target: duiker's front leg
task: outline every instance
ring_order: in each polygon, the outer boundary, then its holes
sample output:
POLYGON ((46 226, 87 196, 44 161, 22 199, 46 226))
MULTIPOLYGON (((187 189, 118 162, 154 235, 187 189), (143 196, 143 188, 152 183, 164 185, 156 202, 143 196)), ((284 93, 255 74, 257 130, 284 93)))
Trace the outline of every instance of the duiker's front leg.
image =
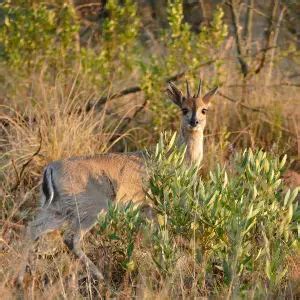
POLYGON ((77 258, 81 261, 86 265, 88 271, 100 281, 104 281, 104 279, 103 275, 99 269, 97 267, 87 256, 81 248, 80 246, 81 238, 81 234, 79 230, 75 231, 69 230, 65 232, 64 237, 64 241, 69 250, 74 254, 76 258, 77 258))
POLYGON ((26 287, 26 277, 31 277, 33 272, 34 272, 36 263, 38 249, 38 245, 39 239, 33 240, 27 237, 26 240, 25 252, 24 255, 25 259, 22 261, 20 270, 15 281, 16 285, 20 288, 22 287, 26 287))

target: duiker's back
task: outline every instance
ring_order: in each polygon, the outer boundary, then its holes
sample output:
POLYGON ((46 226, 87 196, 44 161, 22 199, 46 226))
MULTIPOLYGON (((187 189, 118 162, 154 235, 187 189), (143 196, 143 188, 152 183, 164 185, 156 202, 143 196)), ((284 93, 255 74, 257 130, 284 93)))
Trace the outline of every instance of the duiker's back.
MULTIPOLYGON (((146 175, 144 159, 142 152, 135 153, 119 154, 114 153, 98 155, 89 157, 77 157, 53 162, 45 168, 52 170, 52 182, 56 190, 56 197, 71 196, 79 198, 90 192, 89 198, 93 197, 93 189, 104 188, 115 201, 140 201, 144 198, 143 187, 143 180, 146 175)), ((86 200, 83 197, 82 201, 86 200)))

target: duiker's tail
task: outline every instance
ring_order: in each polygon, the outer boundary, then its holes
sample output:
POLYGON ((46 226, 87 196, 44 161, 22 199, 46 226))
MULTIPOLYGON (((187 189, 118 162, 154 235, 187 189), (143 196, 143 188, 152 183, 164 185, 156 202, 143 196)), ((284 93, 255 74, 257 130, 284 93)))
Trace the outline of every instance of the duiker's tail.
POLYGON ((50 165, 44 170, 42 185, 42 201, 41 206, 44 207, 48 207, 52 202, 54 198, 55 190, 53 179, 53 170, 50 165))

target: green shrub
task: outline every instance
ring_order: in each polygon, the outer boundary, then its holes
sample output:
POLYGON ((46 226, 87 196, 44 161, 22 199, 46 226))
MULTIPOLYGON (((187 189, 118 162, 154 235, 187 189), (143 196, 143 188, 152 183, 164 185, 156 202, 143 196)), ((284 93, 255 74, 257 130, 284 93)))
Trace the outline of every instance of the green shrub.
POLYGON ((16 1, 4 1, 0 6, 1 11, 4 17, 3 23, 0 27, 0 42, 1 48, 0 59, 5 62, 17 70, 22 70, 25 72, 35 66, 48 62, 54 66, 61 67, 66 60, 74 56, 74 45, 79 28, 74 8, 72 5, 64 3, 51 6, 47 6, 44 2, 40 2, 33 4, 23 0, 16 1))
POLYGON ((80 21, 76 13, 75 7, 70 2, 55 0, 53 4, 47 4, 43 2, 32 3, 22 0, 4 2, 0 7, 2 13, 4 17, 3 24, 0 28, 0 43, 1 47, 0 58, 2 62, 6 62, 16 70, 21 69, 25 72, 34 68, 39 70, 41 66, 45 67, 45 63, 57 72, 73 70, 75 66, 81 63, 83 74, 87 74, 93 83, 99 85, 99 81, 105 88, 112 79, 117 80, 132 70, 135 62, 136 46, 140 24, 135 1, 127 0, 121 5, 119 0, 109 0, 106 5, 106 9, 109 15, 102 24, 100 32, 96 43, 81 46, 80 35, 80 21))
POLYGON ((299 246, 299 227, 300 214, 295 201, 298 190, 283 192, 284 187, 280 177, 286 161, 286 156, 281 160, 261 150, 255 151, 248 149, 241 153, 237 153, 230 168, 226 169, 220 166, 214 171, 210 173, 210 178, 206 181, 202 180, 195 167, 187 167, 184 163, 184 151, 175 148, 175 136, 163 135, 157 147, 155 153, 151 155, 151 177, 149 185, 149 197, 154 202, 159 225, 152 230, 152 256, 162 276, 168 276, 175 272, 178 259, 184 255, 194 256, 194 263, 199 266, 200 272, 195 278, 200 293, 208 289, 224 289, 233 295, 246 293, 260 286, 264 287, 263 293, 278 293, 286 279, 287 267, 287 259, 295 247, 299 246), (185 248, 176 246, 179 238, 185 240, 185 248))
POLYGON ((139 209, 132 204, 133 203, 129 203, 124 206, 116 204, 112 204, 110 205, 107 213, 99 219, 98 224, 98 234, 108 241, 111 249, 113 249, 113 254, 117 254, 120 258, 118 262, 122 267, 125 270, 131 271, 135 268, 135 264, 132 258, 133 253, 137 235, 141 226, 143 222, 140 213, 139 209))
POLYGON ((96 46, 94 47, 82 47, 80 58, 82 62, 84 72, 86 72, 95 83, 103 85, 105 88, 110 83, 112 79, 117 80, 121 79, 126 74, 132 71, 136 60, 138 35, 140 28, 140 20, 137 13, 137 5, 135 1, 131 0, 122 1, 116 0, 108 0, 106 4, 106 9, 109 17, 105 19, 101 28, 101 33, 96 46))

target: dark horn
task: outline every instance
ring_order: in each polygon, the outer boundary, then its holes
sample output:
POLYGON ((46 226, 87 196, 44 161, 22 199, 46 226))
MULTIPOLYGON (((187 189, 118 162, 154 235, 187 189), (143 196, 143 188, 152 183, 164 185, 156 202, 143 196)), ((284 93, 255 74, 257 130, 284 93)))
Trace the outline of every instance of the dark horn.
POLYGON ((197 92, 196 97, 199 97, 200 94, 202 94, 202 80, 200 79, 198 88, 197 92))
POLYGON ((188 80, 186 80, 186 88, 187 94, 187 98, 190 98, 190 90, 188 80))

